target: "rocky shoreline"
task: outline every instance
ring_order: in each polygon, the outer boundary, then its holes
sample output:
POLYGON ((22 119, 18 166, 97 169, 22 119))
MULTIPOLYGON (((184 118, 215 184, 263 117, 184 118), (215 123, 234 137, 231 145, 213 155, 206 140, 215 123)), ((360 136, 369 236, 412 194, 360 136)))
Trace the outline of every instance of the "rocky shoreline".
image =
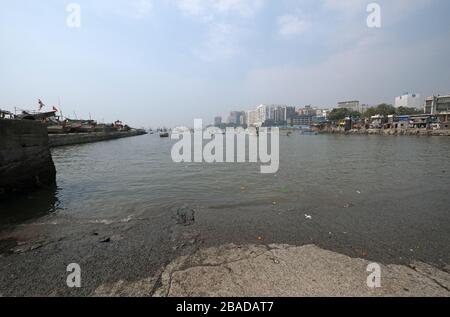
POLYGON ((377 135, 410 136, 450 136, 450 130, 439 130, 417 129, 355 129, 347 131, 337 128, 329 128, 318 131, 321 134, 334 134, 357 135, 377 135))

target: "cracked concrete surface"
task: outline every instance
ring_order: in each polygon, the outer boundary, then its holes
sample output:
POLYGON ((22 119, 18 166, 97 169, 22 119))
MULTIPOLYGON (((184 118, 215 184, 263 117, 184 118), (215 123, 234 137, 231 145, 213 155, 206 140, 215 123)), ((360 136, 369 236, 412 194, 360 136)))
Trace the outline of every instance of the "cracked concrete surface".
POLYGON ((237 246, 232 244, 213 248, 201 249, 189 256, 182 256, 170 263, 161 274, 160 285, 153 296, 189 297, 194 296, 254 297, 329 296, 429 296, 449 297, 450 293, 450 274, 423 263, 414 263, 409 266, 381 264, 381 287, 376 289, 369 288, 366 282, 370 272, 366 271, 370 261, 352 258, 333 252, 324 250, 312 245, 301 246, 277 245, 257 245, 237 246))

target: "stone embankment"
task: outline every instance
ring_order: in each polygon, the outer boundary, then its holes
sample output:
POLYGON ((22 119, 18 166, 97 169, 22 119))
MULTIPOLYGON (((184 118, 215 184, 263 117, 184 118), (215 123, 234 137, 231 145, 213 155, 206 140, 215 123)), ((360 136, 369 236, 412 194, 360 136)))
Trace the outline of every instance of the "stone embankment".
POLYGON ((89 143, 111 140, 116 139, 141 135, 146 134, 144 130, 137 129, 133 129, 129 131, 117 132, 107 132, 85 133, 63 134, 53 134, 49 135, 49 143, 50 147, 55 147, 73 145, 89 143))
POLYGON ((0 119, 0 198, 5 194, 31 189, 42 186, 55 183, 56 172, 49 148, 48 136, 46 127, 39 122, 22 120, 6 120, 0 119))

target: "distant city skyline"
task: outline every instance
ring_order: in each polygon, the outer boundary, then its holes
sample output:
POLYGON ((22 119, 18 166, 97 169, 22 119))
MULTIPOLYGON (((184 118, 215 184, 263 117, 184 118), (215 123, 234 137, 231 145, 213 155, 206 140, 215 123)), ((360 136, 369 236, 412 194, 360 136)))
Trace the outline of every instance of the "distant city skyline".
POLYGON ((38 110, 38 98, 50 109, 59 103, 65 116, 113 122, 118 119, 135 127, 191 126, 194 118, 202 118, 205 122, 214 123, 215 117, 228 115, 230 111, 247 111, 261 104, 298 106, 311 105, 323 108, 334 108, 339 101, 358 100, 363 104, 395 103, 395 99, 405 92, 418 93, 424 101, 427 96, 450 93, 450 43, 449 0, 389 0, 376 1, 381 7, 381 28, 368 28, 366 6, 373 1, 357 0, 289 0, 279 1, 257 0, 125 0, 69 1, 54 0, 40 1, 18 0, 2 2, 0 16, 0 35, 2 46, 0 57, 0 108, 10 110, 16 107, 38 110), (67 27, 67 5, 73 1, 81 8, 81 28, 67 27))

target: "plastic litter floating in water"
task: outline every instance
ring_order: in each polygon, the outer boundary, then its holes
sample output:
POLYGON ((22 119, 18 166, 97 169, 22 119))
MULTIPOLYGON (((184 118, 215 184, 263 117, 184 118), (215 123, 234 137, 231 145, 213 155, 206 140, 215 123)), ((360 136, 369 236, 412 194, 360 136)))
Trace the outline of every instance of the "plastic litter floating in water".
POLYGON ((312 216, 310 215, 305 214, 305 218, 309 220, 313 219, 312 218, 312 216))

